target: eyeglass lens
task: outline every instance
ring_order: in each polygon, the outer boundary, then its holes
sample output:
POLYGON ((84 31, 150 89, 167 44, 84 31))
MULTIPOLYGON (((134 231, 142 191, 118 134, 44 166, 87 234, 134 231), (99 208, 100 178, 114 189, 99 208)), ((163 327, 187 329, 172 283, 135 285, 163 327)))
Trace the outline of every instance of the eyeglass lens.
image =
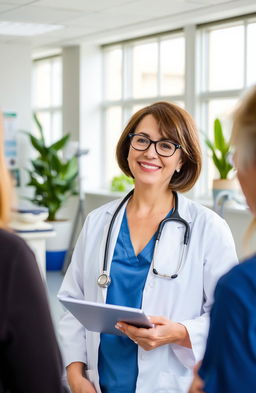
MULTIPOLYGON (((159 155, 166 156, 170 156, 174 154, 176 150, 176 146, 171 142, 167 141, 156 141, 155 146, 156 151, 159 155)), ((144 136, 134 134, 131 139, 131 144, 134 149, 142 151, 147 150, 152 142, 151 141, 150 139, 144 136)))

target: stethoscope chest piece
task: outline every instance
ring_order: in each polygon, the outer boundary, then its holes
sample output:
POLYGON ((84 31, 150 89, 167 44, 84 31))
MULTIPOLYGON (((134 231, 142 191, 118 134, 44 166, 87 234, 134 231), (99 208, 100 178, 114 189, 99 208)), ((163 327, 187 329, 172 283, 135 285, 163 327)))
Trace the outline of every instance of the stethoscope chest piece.
POLYGON ((111 281, 111 279, 109 275, 108 276, 107 272, 103 271, 100 275, 97 280, 97 284, 102 288, 106 288, 110 285, 111 281))

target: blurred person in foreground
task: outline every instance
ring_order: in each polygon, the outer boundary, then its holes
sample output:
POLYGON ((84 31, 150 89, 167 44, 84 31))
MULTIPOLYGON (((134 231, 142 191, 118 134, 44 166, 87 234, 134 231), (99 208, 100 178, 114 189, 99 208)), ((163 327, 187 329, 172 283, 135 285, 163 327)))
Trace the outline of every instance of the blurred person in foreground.
MULTIPOLYGON (((232 269, 219 280, 215 292, 215 301, 211 313, 210 327, 206 350, 202 363, 195 372, 195 379, 188 393, 197 393, 201 392, 212 393, 251 393, 256 392, 256 378, 255 374, 256 366, 256 253, 232 269)), ((256 226, 256 87, 254 87, 242 102, 235 113, 232 134, 232 140, 235 149, 234 162, 240 184, 254 218, 247 232, 247 242, 256 226)))
POLYGON ((0 112, 0 248, 1 252, 0 261, 0 393, 65 393, 61 383, 62 363, 49 310, 46 293, 34 255, 22 239, 17 236, 8 228, 11 199, 11 183, 4 159, 3 146, 3 128, 2 117, 0 112))

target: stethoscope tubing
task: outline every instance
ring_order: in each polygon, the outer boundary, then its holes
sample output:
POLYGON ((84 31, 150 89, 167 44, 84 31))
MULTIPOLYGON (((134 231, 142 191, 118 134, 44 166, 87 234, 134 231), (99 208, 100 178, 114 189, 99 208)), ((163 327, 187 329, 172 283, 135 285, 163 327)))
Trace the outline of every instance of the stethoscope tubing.
MULTIPOLYGON (((162 220, 159 225, 157 231, 152 263, 153 268, 152 270, 154 274, 160 277, 165 278, 177 278, 183 266, 184 256, 184 250, 185 250, 190 238, 190 227, 187 221, 180 217, 178 210, 178 197, 177 192, 174 191, 175 206, 174 211, 171 216, 162 220), (183 247, 177 271, 176 273, 169 276, 165 274, 159 274, 155 267, 154 262, 156 253, 164 225, 168 222, 172 221, 181 222, 185 227, 185 230, 183 243, 183 247)), ((107 262, 109 250, 110 240, 113 226, 117 216, 123 206, 129 199, 134 193, 134 188, 126 195, 118 206, 111 219, 107 234, 104 255, 103 265, 103 269, 97 281, 97 282, 100 287, 107 288, 111 282, 111 279, 107 270, 107 262)))
POLYGON ((104 256, 103 269, 104 272, 107 272, 107 261, 109 249, 111 233, 112 233, 112 229, 117 216, 123 206, 129 198, 133 195, 134 191, 134 189, 133 189, 125 196, 119 205, 114 213, 110 223, 107 235, 105 246, 104 256))

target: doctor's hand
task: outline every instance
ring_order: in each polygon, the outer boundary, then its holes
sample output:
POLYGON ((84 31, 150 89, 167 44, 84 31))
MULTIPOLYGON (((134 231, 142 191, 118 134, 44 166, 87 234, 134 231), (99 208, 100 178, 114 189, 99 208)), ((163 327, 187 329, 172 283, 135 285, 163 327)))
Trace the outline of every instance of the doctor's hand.
POLYGON ((89 380, 84 377, 81 376, 75 380, 70 386, 72 393, 97 393, 93 385, 89 380))
POLYGON ((198 369, 200 368, 200 364, 202 363, 199 363, 195 366, 194 371, 194 377, 193 381, 191 385, 188 393, 204 393, 203 388, 204 388, 204 384, 203 381, 198 374, 198 369))
POLYGON ((170 320, 164 317, 158 316, 149 317, 150 321, 155 327, 147 329, 145 328, 138 328, 128 324, 124 322, 118 322, 115 327, 121 331, 137 344, 147 351, 151 350, 163 345, 173 343, 186 347, 191 348, 191 344, 187 330, 185 326, 179 323, 170 320))
POLYGON ((70 388, 72 393, 97 393, 92 383, 86 378, 85 379, 84 371, 84 367, 85 367, 84 363, 78 362, 72 362, 67 368, 67 377, 70 388))

